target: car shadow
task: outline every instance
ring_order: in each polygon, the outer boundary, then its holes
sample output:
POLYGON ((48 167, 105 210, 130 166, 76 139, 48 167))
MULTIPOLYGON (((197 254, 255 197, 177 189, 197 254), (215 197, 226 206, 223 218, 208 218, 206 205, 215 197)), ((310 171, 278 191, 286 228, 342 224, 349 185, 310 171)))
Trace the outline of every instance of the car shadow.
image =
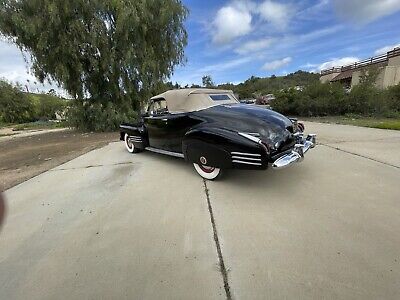
POLYGON ((265 188, 280 186, 283 189, 294 189, 302 184, 303 174, 306 168, 300 164, 281 170, 273 170, 271 166, 266 170, 244 170, 234 169, 226 170, 223 179, 225 181, 234 184, 234 185, 248 189, 264 187, 265 188))
MULTIPOLYGON (((294 190, 308 180, 309 174, 312 174, 312 168, 306 164, 299 163, 281 170, 272 170, 271 164, 267 170, 251 170, 231 169, 223 170, 223 175, 212 183, 218 184, 219 182, 224 185, 233 185, 245 188, 245 189, 260 188, 260 185, 266 188, 279 186, 283 189, 294 190)), ((145 155, 149 158, 154 159, 164 164, 169 164, 175 167, 181 168, 186 170, 189 176, 195 176, 201 179, 200 175, 197 174, 192 164, 187 162, 183 159, 146 151, 138 155, 145 155)))

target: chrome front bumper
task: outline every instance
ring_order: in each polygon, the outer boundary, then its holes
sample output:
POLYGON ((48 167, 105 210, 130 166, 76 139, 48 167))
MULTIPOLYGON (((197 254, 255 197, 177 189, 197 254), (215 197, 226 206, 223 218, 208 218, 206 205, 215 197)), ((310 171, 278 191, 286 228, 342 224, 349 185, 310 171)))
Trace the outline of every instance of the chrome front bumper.
POLYGON ((316 134, 310 134, 304 137, 302 133, 296 134, 297 142, 294 147, 291 153, 286 154, 276 160, 272 165, 273 169, 277 170, 285 168, 289 166, 294 163, 301 162, 304 158, 304 154, 310 149, 315 147, 316 143, 316 134))

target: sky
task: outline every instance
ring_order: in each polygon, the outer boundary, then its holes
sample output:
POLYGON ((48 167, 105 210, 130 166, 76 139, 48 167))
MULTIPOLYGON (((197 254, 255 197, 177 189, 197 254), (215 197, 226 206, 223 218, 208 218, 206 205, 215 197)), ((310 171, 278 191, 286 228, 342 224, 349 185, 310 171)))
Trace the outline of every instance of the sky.
MULTIPOLYGON (((201 84, 202 75, 210 75, 216 83, 239 83, 252 76, 267 77, 273 74, 278 76, 301 70, 318 72, 322 69, 343 65, 383 53, 400 45, 400 0, 267 0, 263 1, 249 0, 182 0, 190 12, 185 24, 188 34, 188 44, 185 50, 185 63, 177 67, 170 80, 182 85, 201 84)), ((4 41, 0 41, 0 76, 12 82, 19 81, 33 91, 45 91, 55 86, 47 83, 43 86, 35 83, 35 78, 29 74, 29 63, 25 62, 21 53, 15 46, 4 41)))

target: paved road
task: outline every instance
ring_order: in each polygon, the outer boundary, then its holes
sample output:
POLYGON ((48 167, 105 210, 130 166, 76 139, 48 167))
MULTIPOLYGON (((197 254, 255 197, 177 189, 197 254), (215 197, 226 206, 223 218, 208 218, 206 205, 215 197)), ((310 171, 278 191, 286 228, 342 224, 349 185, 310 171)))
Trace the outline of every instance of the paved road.
POLYGON ((321 143, 300 165, 280 171, 229 171, 222 181, 204 183, 187 164, 181 160, 148 153, 129 155, 120 142, 91 152, 8 190, 9 214, 0 236, 0 299, 225 299, 228 291, 233 299, 400 299, 400 293, 400 132, 313 123, 306 126, 319 134, 321 143))

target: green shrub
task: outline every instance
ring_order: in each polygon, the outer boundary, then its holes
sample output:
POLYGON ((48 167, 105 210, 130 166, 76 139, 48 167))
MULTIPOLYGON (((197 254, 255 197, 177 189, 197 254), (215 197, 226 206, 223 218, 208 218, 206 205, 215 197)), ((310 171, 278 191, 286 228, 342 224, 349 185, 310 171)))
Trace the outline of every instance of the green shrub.
POLYGON ((277 93, 276 100, 272 103, 272 107, 276 110, 284 114, 310 117, 311 116, 321 116, 353 114, 365 116, 390 117, 398 117, 400 112, 400 85, 395 86, 385 90, 379 89, 368 83, 363 83, 353 87, 350 93, 346 94, 343 88, 340 84, 323 84, 318 82, 308 86, 302 91, 297 91, 293 89, 285 90, 277 93))
POLYGON ((398 113, 400 113, 400 84, 398 84, 398 85, 390 87, 388 89, 386 93, 386 96, 389 108, 394 111, 398 113))
POLYGON ((34 103, 35 110, 34 111, 35 119, 40 120, 50 120, 56 118, 56 113, 63 114, 67 106, 67 100, 65 100, 55 96, 46 94, 30 94, 31 101, 34 103))
POLYGON ((345 101, 345 93, 342 87, 336 84, 322 84, 318 82, 308 86, 302 91, 298 91, 294 89, 285 90, 278 93, 272 105, 274 109, 282 113, 290 115, 307 116, 318 116, 335 115, 344 113, 345 109, 344 105, 345 101))
POLYGON ((293 89, 288 89, 290 90, 284 90, 277 93, 276 98, 273 102, 272 105, 275 110, 288 115, 297 115, 299 112, 299 104, 301 96, 300 92, 293 89))
POLYGON ((8 83, 4 81, 0 80, 0 121, 7 123, 18 123, 29 122, 35 119, 33 113, 34 108, 33 104, 30 100, 25 93, 22 92, 20 87, 15 87, 8 83))
POLYGON ((114 103, 108 103, 104 105, 100 103, 92 103, 89 101, 77 101, 79 100, 73 102, 67 113, 67 121, 70 127, 74 127, 77 129, 85 131, 112 131, 118 129, 119 125, 124 122, 133 122, 137 117, 137 113, 130 108, 125 108, 125 109, 116 107, 114 103))

